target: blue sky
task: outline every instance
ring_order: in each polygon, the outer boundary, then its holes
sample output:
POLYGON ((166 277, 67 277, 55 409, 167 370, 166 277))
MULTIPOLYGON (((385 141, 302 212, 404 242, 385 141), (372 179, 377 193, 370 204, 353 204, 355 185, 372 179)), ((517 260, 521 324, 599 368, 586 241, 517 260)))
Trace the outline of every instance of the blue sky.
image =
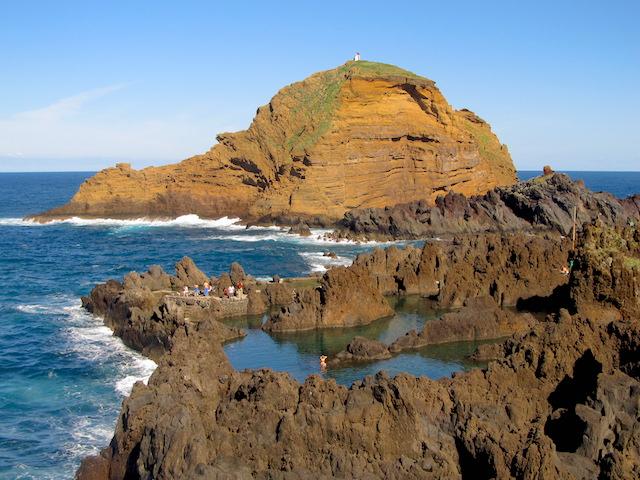
POLYGON ((0 171, 94 170, 127 160, 137 167, 174 162, 209 149, 217 133, 247 128, 258 106, 267 103, 279 88, 317 71, 335 67, 360 50, 364 59, 392 63, 435 80, 450 103, 457 108, 469 108, 491 123, 502 142, 508 145, 518 169, 538 169, 546 163, 563 170, 640 170, 640 1, 578 2, 375 2, 228 2, 113 2, 27 1, 2 3, 0 7, 0 171))

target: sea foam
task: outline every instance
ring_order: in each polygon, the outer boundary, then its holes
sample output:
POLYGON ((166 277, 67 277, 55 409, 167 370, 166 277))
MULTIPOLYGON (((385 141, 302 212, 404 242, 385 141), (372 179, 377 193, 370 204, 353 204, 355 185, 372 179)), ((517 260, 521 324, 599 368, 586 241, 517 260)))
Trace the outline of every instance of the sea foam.
POLYGON ((75 217, 62 220, 52 220, 42 223, 34 221, 30 219, 12 218, 0 218, 0 226, 10 226, 43 227, 54 225, 66 224, 79 227, 89 227, 93 226, 104 227, 159 227, 206 228, 226 230, 244 230, 246 226, 238 224, 241 218, 233 217, 222 217, 218 219, 203 219, 195 214, 189 214, 172 219, 168 219, 164 220, 143 218, 133 219, 118 219, 100 218, 90 219, 75 217))
POLYGON ((325 256, 324 252, 299 252, 299 254, 311 268, 311 272, 325 272, 328 268, 336 266, 348 266, 352 264, 353 259, 342 256, 338 256, 334 258, 329 256, 325 256))

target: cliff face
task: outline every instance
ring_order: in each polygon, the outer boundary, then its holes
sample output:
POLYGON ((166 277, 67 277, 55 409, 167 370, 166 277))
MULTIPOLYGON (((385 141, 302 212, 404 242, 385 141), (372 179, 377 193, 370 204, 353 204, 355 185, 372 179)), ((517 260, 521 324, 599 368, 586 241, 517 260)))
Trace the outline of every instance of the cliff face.
POLYGON ((289 215, 316 216, 337 219, 348 209, 386 206, 418 200, 433 201, 438 194, 454 191, 468 195, 483 193, 494 187, 515 183, 515 170, 506 147, 499 142, 487 123, 468 110, 456 111, 450 106, 432 81, 390 65, 363 61, 349 62, 335 69, 322 72, 280 90, 268 105, 259 108, 253 122, 246 131, 218 135, 218 143, 206 153, 172 165, 133 170, 126 163, 102 171, 84 183, 68 205, 44 213, 42 218, 71 215, 120 217, 171 216, 193 213, 206 217, 233 215, 251 220, 289 215))

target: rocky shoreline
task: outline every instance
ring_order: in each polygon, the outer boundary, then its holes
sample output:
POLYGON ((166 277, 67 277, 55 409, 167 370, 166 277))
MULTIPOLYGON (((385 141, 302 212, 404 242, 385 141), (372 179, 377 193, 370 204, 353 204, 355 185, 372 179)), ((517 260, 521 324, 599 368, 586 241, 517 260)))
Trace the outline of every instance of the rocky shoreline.
POLYGON ((419 201, 383 208, 354 209, 344 215, 332 237, 338 239, 362 240, 411 239, 470 233, 501 232, 527 232, 536 233, 551 231, 564 235, 570 235, 575 224, 577 230, 597 220, 611 226, 625 226, 631 222, 637 224, 640 220, 640 194, 624 199, 619 199, 608 193, 591 191, 580 181, 572 181, 567 175, 551 172, 507 187, 496 187, 485 194, 466 197, 458 193, 450 192, 436 199, 435 204, 419 201))
POLYGON ((367 361, 388 357, 406 348, 455 339, 510 337, 500 344, 478 349, 477 358, 495 359, 486 367, 437 381, 401 374, 392 379, 382 373, 345 387, 312 375, 301 385, 287 374, 264 370, 236 372, 230 365, 220 344, 243 333, 220 322, 221 312, 210 308, 169 307, 158 292, 208 277, 186 258, 178 264, 175 277, 156 269, 97 286, 82 304, 103 318, 127 344, 158 360, 158 368, 146 384, 138 383, 124 403, 112 442, 99 456, 86 458, 77 473, 79 479, 158 478, 636 478, 640 473, 640 429, 637 417, 640 395, 640 234, 635 226, 614 227, 599 221, 583 230, 573 251, 570 240, 557 234, 496 233, 455 237, 449 242, 427 242, 423 248, 388 248, 359 256, 351 267, 333 268, 314 284, 303 286, 255 282, 237 265, 218 279, 207 279, 222 285, 234 275, 247 285, 248 304, 253 312, 275 309, 264 329, 278 331, 366 324, 389 313, 383 306, 384 295, 420 294, 443 306, 461 308, 388 345, 359 338, 329 362, 367 361), (552 311, 543 320, 497 307, 524 305, 552 311), (574 266, 569 276, 560 274, 570 255, 574 266), (353 284, 361 286, 359 298, 353 297, 353 284))

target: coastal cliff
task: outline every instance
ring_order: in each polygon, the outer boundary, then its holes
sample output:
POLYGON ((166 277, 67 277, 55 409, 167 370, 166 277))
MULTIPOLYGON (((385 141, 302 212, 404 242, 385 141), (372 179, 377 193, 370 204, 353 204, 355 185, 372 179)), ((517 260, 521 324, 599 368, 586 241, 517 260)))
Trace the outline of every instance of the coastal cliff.
POLYGON ((501 144, 487 123, 469 110, 454 110, 432 81, 391 65, 362 61, 347 63, 337 68, 315 74, 280 90, 267 105, 259 108, 248 130, 217 135, 218 143, 205 153, 172 165, 134 170, 127 163, 103 170, 85 182, 68 204, 33 217, 41 221, 72 216, 125 218, 144 217, 172 217, 192 213, 209 218, 236 216, 248 221, 306 218, 319 222, 334 222, 349 210, 357 208, 378 208, 420 200, 433 204, 436 197, 450 191, 468 195, 482 194, 495 187, 513 184, 517 178, 507 147, 501 144))

